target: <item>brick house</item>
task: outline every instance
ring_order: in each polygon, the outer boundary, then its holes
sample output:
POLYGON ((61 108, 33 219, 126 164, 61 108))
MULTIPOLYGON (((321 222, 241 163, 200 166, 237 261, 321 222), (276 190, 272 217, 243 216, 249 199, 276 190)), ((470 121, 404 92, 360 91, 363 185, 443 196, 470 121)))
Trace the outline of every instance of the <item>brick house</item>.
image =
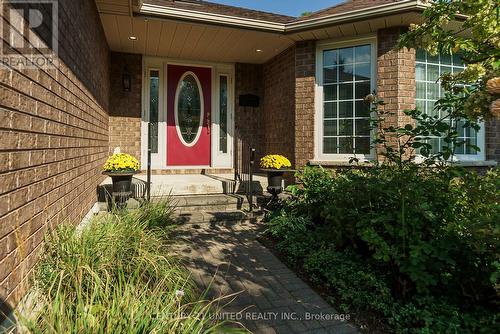
MULTIPOLYGON (((331 166, 345 165, 354 152, 362 159, 376 158, 370 146, 369 109, 361 100, 373 90, 388 104, 384 107, 398 114, 391 122, 403 124, 402 109, 420 107, 432 113, 432 105, 441 93, 435 81, 441 72, 463 69, 459 58, 444 55, 435 57, 413 50, 394 50, 397 39, 409 24, 420 22, 425 5, 418 0, 352 0, 303 17, 297 18, 193 0, 58 0, 57 5, 56 28, 23 24, 31 7, 19 7, 14 0, 2 5, 2 61, 0 73, 0 301, 15 305, 23 295, 47 229, 63 222, 78 223, 96 201, 96 188, 102 181, 101 166, 116 147, 139 158, 145 169, 148 137, 148 120, 154 124, 151 128, 152 164, 155 173, 199 173, 203 170, 232 171, 236 166, 241 145, 255 147, 259 156, 269 153, 279 153, 289 157, 296 169, 310 163, 331 166), (17 36, 39 57, 56 32, 58 46, 50 45, 55 62, 49 67, 12 62, 9 57, 26 57, 13 42, 17 36)), ((477 132, 465 130, 462 137, 482 149, 473 153, 465 146, 459 149, 459 160, 475 165, 490 165, 500 158, 499 121, 489 121, 477 132)))

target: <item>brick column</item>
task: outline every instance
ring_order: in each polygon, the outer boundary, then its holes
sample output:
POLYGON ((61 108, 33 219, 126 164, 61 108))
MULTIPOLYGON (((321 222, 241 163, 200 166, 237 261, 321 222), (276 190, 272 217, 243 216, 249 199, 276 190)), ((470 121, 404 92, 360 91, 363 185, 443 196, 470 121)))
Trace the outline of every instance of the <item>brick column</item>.
POLYGON ((142 79, 142 55, 111 52, 110 80, 110 106, 109 129, 109 152, 111 155, 116 147, 120 147, 121 152, 133 155, 140 161, 141 155, 141 113, 142 79), (131 89, 127 92, 123 91, 122 80, 122 75, 126 69, 131 74, 131 89))
POLYGON ((264 99, 263 104, 263 118, 264 148, 266 154, 281 154, 289 158, 292 164, 295 165, 295 138, 294 134, 295 122, 294 112, 295 104, 295 47, 292 46, 266 63, 263 68, 264 99))
POLYGON ((485 123, 485 146, 486 160, 494 160, 498 162, 500 161, 500 119, 488 119, 485 123))
POLYGON ((263 141, 264 137, 262 123, 263 115, 262 117, 264 103, 263 99, 264 95, 263 90, 263 65, 258 64, 236 63, 235 68, 235 103, 234 120, 235 124, 234 145, 235 153, 234 151, 235 166, 238 166, 247 159, 241 156, 243 153, 243 145, 250 146, 256 149, 256 161, 255 170, 257 171, 259 167, 258 162, 265 152, 263 141), (260 99, 260 106, 256 108, 239 106, 239 96, 248 94, 257 95, 260 99))
POLYGON ((315 60, 316 46, 315 41, 304 41, 296 44, 295 68, 295 168, 303 168, 308 162, 314 158, 314 129, 315 107, 315 60))
POLYGON ((411 118, 404 114, 402 110, 415 108, 415 49, 406 49, 396 50, 397 41, 404 28, 402 27, 396 27, 394 28, 383 29, 378 31, 377 70, 377 96, 387 104, 380 109, 391 112, 394 114, 386 117, 384 126, 402 126, 413 123, 411 118))

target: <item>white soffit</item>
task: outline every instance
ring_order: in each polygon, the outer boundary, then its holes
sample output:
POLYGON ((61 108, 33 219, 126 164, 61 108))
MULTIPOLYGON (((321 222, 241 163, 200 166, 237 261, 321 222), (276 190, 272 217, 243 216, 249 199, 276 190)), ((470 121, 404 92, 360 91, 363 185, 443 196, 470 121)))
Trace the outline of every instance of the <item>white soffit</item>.
POLYGON ((290 47, 295 41, 291 38, 281 34, 219 26, 190 23, 179 21, 126 16, 113 14, 101 13, 101 19, 109 46, 112 51, 141 54, 153 56, 181 59, 220 62, 232 62, 263 63, 290 47), (130 40, 131 36, 136 37, 136 40, 130 40))

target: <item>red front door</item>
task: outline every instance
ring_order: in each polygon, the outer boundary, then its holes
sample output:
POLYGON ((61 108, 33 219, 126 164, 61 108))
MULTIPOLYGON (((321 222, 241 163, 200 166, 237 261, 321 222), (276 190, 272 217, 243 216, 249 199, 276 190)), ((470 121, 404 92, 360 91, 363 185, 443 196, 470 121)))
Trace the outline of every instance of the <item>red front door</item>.
POLYGON ((211 113, 211 68, 174 65, 168 65, 167 72, 167 166, 209 166, 211 162, 211 146, 210 135, 211 113))

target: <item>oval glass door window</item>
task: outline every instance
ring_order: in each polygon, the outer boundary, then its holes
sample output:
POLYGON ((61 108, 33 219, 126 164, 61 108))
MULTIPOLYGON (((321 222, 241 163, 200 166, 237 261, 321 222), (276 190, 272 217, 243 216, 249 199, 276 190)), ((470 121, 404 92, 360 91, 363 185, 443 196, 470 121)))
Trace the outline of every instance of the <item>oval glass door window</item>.
POLYGON ((195 74, 191 72, 186 72, 181 78, 177 88, 175 106, 175 118, 179 137, 185 146, 193 146, 197 141, 201 133, 203 122, 203 109, 202 90, 198 79, 195 74))

